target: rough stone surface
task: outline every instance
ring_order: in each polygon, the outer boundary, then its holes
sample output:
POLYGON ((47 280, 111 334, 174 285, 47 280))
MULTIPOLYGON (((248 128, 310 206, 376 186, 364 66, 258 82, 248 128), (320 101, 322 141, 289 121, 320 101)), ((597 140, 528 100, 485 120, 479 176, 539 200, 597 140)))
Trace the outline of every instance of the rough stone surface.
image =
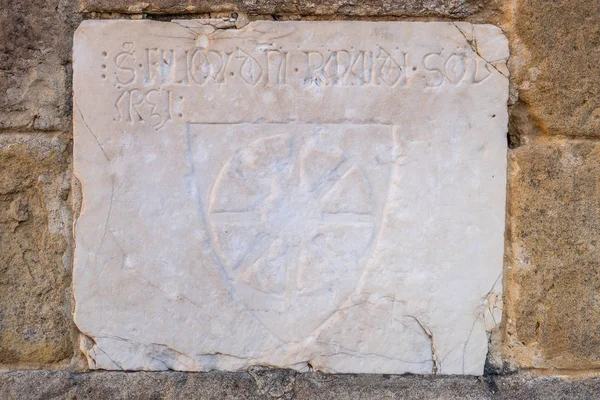
POLYGON ((511 152, 509 173, 510 185, 509 219, 510 233, 510 257, 507 271, 507 332, 506 343, 520 365, 527 368, 557 368, 581 370, 600 367, 600 262, 598 257, 600 222, 600 143, 587 140, 569 140, 540 137, 511 152))
POLYGON ((153 0, 146 2, 138 2, 123 0, 79 0, 83 11, 92 12, 115 11, 126 13, 160 13, 165 14, 223 12, 242 12, 250 14, 285 14, 318 15, 380 16, 437 16, 464 17, 472 14, 491 1, 481 0, 372 0, 358 2, 347 0, 288 1, 270 0, 235 0, 231 1, 221 0, 212 1, 206 0, 153 0))
POLYGON ((520 375, 481 378, 455 377, 431 378, 414 376, 366 375, 325 375, 317 373, 299 373, 287 370, 269 370, 255 369, 249 372, 226 373, 139 372, 135 373, 111 372, 93 372, 80 374, 68 372, 28 371, 0 372, 0 398, 7 400, 28 399, 51 400, 100 400, 109 399, 113 400, 162 399, 168 400, 211 399, 245 399, 352 400, 394 399, 415 400, 427 399, 436 400, 513 400, 517 399, 538 400, 588 400, 596 398, 600 390, 600 378, 590 378, 571 381, 555 378, 520 375))
POLYGON ((23 0, 0 0, 0 130, 12 129, 19 130, 51 130, 64 129, 70 125, 70 95, 71 91, 70 76, 70 63, 72 44, 72 35, 78 19, 75 2, 58 0, 31 1, 23 0))
POLYGON ((542 130, 549 134, 599 136, 600 132, 600 47, 600 2, 585 0, 515 0, 509 7, 509 25, 514 32, 511 42, 513 51, 512 68, 521 99, 529 106, 530 113, 542 130))
POLYGON ((203 20, 166 23, 147 21, 87 21, 77 30, 75 45, 75 172, 83 187, 83 208, 76 227, 75 281, 76 323, 86 337, 81 344, 92 368, 117 369, 237 370, 255 364, 339 372, 482 373, 487 349, 487 331, 499 323, 504 224, 508 79, 506 75, 507 41, 497 27, 464 23, 254 22, 241 29, 223 29, 225 21, 203 20))
POLYGON ((73 354, 74 346, 71 340, 72 326, 70 308, 70 255, 71 225, 70 208, 67 203, 70 187, 70 157, 69 140, 63 136, 50 136, 4 134, 0 136, 0 365, 37 365, 69 359, 73 354))

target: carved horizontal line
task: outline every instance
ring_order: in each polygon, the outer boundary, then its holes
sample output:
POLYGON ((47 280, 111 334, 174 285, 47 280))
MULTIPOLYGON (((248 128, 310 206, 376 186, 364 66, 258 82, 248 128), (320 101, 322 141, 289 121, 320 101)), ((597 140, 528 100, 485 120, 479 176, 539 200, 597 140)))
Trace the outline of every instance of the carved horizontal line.
MULTIPOLYGON (((371 214, 349 213, 322 213, 322 219, 314 219, 307 221, 317 225, 327 225, 331 224, 336 225, 352 224, 367 225, 374 225, 374 218, 371 214)), ((210 212, 210 219, 213 223, 222 224, 259 224, 263 222, 259 213, 253 212, 210 212)))
POLYGON ((357 223, 374 224, 374 220, 373 216, 369 214, 351 213, 324 213, 322 222, 333 223, 357 223))
POLYGON ((187 121, 187 125, 240 125, 244 124, 253 125, 324 125, 346 125, 351 126, 355 125, 362 126, 370 126, 393 127, 392 123, 357 122, 349 121, 330 121, 308 122, 304 122, 300 120, 290 120, 285 122, 277 121, 239 121, 233 122, 211 121, 203 122, 187 121))
POLYGON ((260 214, 255 212, 249 211, 242 211, 240 212, 211 212, 210 217, 211 221, 215 223, 227 223, 238 224, 257 223, 261 223, 261 218, 260 214))

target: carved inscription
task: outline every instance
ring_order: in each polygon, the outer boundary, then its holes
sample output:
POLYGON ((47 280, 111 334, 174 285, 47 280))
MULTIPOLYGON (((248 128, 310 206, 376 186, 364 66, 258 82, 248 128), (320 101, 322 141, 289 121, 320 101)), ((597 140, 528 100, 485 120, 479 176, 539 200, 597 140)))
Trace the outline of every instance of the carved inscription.
POLYGON ((146 91, 138 89, 126 89, 121 92, 115 103, 116 113, 115 121, 133 124, 141 122, 147 122, 155 129, 161 129, 172 117, 172 92, 169 90, 151 89, 146 91))
POLYGON ((382 85, 390 87, 404 87, 410 85, 412 79, 420 77, 425 79, 428 87, 436 87, 443 84, 452 85, 479 83, 490 75, 490 67, 482 60, 464 49, 458 49, 446 56, 444 51, 428 53, 420 59, 411 59, 410 51, 396 49, 392 51, 379 46, 369 50, 348 49, 332 50, 290 50, 269 48, 251 50, 239 48, 229 52, 205 48, 185 49, 145 48, 138 51, 133 49, 133 43, 125 42, 121 52, 114 57, 115 77, 115 86, 122 87, 135 83, 147 85, 190 85, 223 84, 233 81, 241 82, 250 86, 278 86, 283 85, 314 86, 349 86, 382 85))
POLYGON ((107 52, 103 52, 103 58, 112 60, 109 66, 102 64, 102 80, 109 79, 117 91, 115 95, 116 122, 130 124, 147 123, 159 130, 173 117, 174 101, 184 100, 173 98, 172 91, 182 87, 199 87, 237 83, 253 87, 277 88, 291 87, 304 88, 369 86, 399 89, 411 87, 418 80, 425 90, 444 86, 451 87, 479 84, 491 75, 492 67, 467 48, 456 48, 451 52, 443 50, 428 53, 420 57, 412 56, 410 50, 389 49, 379 46, 369 49, 333 49, 321 50, 303 49, 299 46, 295 49, 276 48, 272 46, 258 47, 252 50, 239 47, 229 51, 200 47, 188 49, 180 47, 168 48, 137 48, 133 42, 124 42, 118 52, 112 56, 107 52))

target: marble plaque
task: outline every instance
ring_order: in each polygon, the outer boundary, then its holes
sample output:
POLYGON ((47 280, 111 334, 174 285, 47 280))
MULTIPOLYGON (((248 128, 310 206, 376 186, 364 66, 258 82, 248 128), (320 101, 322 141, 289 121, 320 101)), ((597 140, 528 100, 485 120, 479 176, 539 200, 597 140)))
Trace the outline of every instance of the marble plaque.
POLYGON ((500 321, 507 147, 508 45, 499 27, 443 22, 254 22, 242 27, 223 20, 161 21, 84 21, 74 36, 74 173, 81 184, 83 200, 75 228, 76 244, 74 268, 75 322, 82 333, 81 347, 92 369, 155 370, 239 370, 258 365, 341 373, 483 374, 489 333, 500 321))

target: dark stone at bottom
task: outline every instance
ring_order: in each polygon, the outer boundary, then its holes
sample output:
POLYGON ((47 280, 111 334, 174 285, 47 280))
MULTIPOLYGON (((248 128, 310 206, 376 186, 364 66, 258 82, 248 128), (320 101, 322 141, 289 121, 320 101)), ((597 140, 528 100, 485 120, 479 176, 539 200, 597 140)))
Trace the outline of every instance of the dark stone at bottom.
POLYGON ((200 373, 166 372, 97 372, 77 373, 65 371, 13 371, 0 373, 0 400, 21 399, 57 400, 62 399, 76 400, 93 399, 111 400, 116 399, 220 399, 326 399, 330 400, 341 399, 444 399, 484 399, 571 400, 600 398, 600 378, 588 378, 576 380, 565 380, 555 377, 545 377, 522 374, 478 378, 453 376, 443 377, 372 375, 325 375, 317 373, 297 373, 293 371, 252 368, 249 372, 229 373, 220 372, 200 373))

